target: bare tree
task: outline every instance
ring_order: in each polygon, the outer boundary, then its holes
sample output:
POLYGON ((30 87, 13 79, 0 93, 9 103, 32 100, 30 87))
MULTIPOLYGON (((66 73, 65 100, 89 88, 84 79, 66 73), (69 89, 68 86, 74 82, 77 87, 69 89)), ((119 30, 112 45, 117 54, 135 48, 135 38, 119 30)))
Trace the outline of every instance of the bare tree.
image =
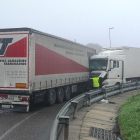
POLYGON ((101 52, 102 48, 103 47, 97 44, 89 43, 85 46, 87 46, 91 48, 95 49, 97 54, 100 52, 101 52))

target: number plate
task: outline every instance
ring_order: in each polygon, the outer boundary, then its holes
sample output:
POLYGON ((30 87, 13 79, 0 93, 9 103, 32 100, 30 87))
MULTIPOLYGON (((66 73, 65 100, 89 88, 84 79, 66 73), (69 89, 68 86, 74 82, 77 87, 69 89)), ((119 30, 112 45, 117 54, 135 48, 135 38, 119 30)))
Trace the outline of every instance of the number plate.
POLYGON ((17 95, 8 95, 8 98, 17 98, 17 95))

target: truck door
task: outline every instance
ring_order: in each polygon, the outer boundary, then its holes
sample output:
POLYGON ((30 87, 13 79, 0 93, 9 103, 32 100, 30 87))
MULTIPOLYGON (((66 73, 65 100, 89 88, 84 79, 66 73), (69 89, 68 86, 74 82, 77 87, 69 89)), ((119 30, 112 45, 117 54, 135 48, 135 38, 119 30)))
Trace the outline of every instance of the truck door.
POLYGON ((111 61, 110 65, 112 65, 114 66, 110 69, 109 74, 109 78, 116 79, 122 79, 122 61, 118 61, 114 60, 115 61, 111 61))

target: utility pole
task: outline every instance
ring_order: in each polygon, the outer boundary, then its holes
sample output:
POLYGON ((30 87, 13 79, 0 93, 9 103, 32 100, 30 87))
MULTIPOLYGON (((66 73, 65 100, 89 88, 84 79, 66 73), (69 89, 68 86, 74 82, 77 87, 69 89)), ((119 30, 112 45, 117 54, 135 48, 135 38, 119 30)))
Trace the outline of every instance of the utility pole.
POLYGON ((112 29, 114 29, 114 27, 110 28, 109 29, 109 35, 110 45, 110 49, 111 47, 111 42, 110 31, 112 29))

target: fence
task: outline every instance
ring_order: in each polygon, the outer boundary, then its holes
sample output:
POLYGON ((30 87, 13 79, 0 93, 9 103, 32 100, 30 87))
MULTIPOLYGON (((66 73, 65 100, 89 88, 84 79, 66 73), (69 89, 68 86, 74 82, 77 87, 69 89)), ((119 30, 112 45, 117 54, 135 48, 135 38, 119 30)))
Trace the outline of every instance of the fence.
POLYGON ((117 94, 132 90, 137 89, 139 92, 140 82, 134 82, 130 83, 122 84, 108 87, 101 89, 92 90, 88 92, 86 92, 72 99, 65 104, 59 112, 56 117, 54 121, 54 123, 51 131, 50 140, 57 140, 60 134, 63 127, 65 127, 64 132, 64 140, 68 140, 69 128, 70 116, 76 117, 75 116, 77 110, 85 106, 89 106, 93 103, 98 101, 104 98, 106 99, 106 98, 114 95, 117 94))

